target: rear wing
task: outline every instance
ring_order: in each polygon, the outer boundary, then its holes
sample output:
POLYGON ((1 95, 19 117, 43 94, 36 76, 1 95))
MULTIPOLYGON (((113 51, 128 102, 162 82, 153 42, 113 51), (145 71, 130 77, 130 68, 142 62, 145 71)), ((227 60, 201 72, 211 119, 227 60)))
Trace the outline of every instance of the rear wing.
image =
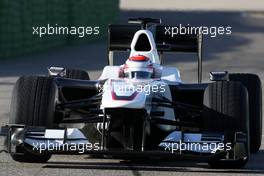
MULTIPOLYGON (((149 28, 152 32, 156 43, 157 50, 160 55, 160 59, 162 63, 162 56, 164 52, 172 52, 195 53, 197 54, 198 62, 198 82, 201 83, 202 77, 202 34, 198 33, 199 34, 171 34, 172 30, 175 27, 171 26, 160 25, 156 25, 149 28)), ((129 24, 125 25, 109 25, 108 32, 108 53, 109 57, 108 62, 109 65, 113 65, 114 52, 126 51, 130 51, 130 45, 132 41, 134 35, 138 30, 142 29, 141 25, 133 24, 134 25, 129 24)))

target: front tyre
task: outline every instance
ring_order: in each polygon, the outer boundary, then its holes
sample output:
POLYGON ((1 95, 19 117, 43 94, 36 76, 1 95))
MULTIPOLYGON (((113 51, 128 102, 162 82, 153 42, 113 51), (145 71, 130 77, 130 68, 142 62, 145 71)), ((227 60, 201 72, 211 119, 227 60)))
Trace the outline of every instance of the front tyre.
MULTIPOLYGON (((20 124, 28 126, 40 126, 48 128, 52 128, 54 116, 57 91, 56 86, 53 82, 53 78, 49 77, 29 76, 24 76, 19 78, 14 87, 12 96, 11 105, 11 109, 9 123, 12 124, 20 124)), ((46 162, 50 159, 51 155, 46 153, 44 154, 35 153, 20 146, 17 146, 20 152, 24 153, 24 155, 12 154, 11 153, 11 157, 16 161, 21 162, 30 162, 41 163, 46 162)))
POLYGON ((205 112, 203 116, 204 123, 204 127, 208 130, 213 132, 218 131, 225 133, 225 142, 230 142, 234 141, 234 136, 235 132, 243 132, 246 136, 246 141, 241 149, 244 153, 237 154, 232 150, 230 154, 235 155, 229 159, 213 159, 209 161, 209 165, 213 168, 240 168, 244 167, 248 160, 250 152, 249 149, 249 143, 250 139, 249 134, 249 115, 248 94, 247 89, 239 82, 235 82, 230 81, 226 82, 216 82, 208 85, 205 91, 204 96, 204 100, 205 112))
POLYGON ((262 133, 262 87, 260 78, 256 75, 255 74, 243 73, 232 73, 234 74, 229 74, 229 77, 230 81, 236 81, 240 82, 247 88, 249 99, 249 115, 250 135, 250 140, 251 138, 250 145, 250 149, 251 153, 257 153, 261 145, 262 133))

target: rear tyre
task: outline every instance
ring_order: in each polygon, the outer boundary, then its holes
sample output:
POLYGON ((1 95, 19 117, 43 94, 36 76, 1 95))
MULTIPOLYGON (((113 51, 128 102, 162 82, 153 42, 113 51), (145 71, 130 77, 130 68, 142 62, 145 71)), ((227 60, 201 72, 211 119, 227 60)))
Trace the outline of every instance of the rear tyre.
POLYGON ((261 145, 262 133, 262 87, 260 78, 257 75, 253 74, 229 74, 229 77, 230 81, 238 81, 242 83, 247 89, 249 98, 249 115, 250 135, 250 140, 251 138, 250 145, 250 149, 251 153, 257 153, 261 145))
MULTIPOLYGON (((94 143, 98 142, 97 139, 98 139, 100 135, 96 128, 94 123, 88 123, 84 124, 83 123, 79 124, 68 124, 67 127, 76 128, 80 128, 86 135, 89 140, 94 143)), ((67 78, 74 79, 86 80, 90 80, 89 74, 86 71, 77 69, 66 69, 66 73, 65 77, 67 78)), ((75 95, 79 93, 77 92, 73 92, 75 95)))
POLYGON ((89 80, 90 80, 89 74, 85 71, 84 70, 72 69, 66 69, 66 73, 65 77, 67 78, 74 79, 89 80))
MULTIPOLYGON (((40 126, 48 128, 53 128, 53 122, 55 109, 56 93, 56 87, 51 77, 26 76, 24 76, 19 78, 14 87, 12 96, 11 105, 11 109, 9 123, 14 124, 22 124, 28 126, 40 126)), ((17 146, 20 152, 24 153, 24 155, 12 154, 11 153, 11 157, 16 161, 21 162, 32 162, 41 163, 46 162, 51 158, 51 154, 44 153, 46 154, 35 153, 20 146, 17 146)))
POLYGON ((205 114, 203 115, 204 121, 204 125, 205 129, 213 132, 218 131, 224 132, 226 142, 232 142, 234 139, 234 132, 242 132, 247 134, 246 157, 241 157, 241 159, 235 160, 228 160, 214 159, 209 161, 209 165, 213 168, 240 168, 244 166, 247 162, 249 155, 249 122, 248 115, 249 111, 248 100, 248 94, 246 89, 241 83, 237 82, 233 82, 216 82, 208 85, 206 89, 204 94, 204 98, 205 114))

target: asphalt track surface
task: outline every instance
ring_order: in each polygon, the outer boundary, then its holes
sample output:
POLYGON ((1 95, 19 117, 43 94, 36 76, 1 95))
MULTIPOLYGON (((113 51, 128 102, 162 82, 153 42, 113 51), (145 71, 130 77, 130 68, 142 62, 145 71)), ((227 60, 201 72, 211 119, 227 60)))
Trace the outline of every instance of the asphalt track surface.
MULTIPOLYGON (((216 26, 232 26, 232 35, 215 37, 204 36, 204 49, 203 80, 208 82, 209 71, 216 70, 227 70, 231 72, 248 72, 258 74, 264 83, 264 32, 264 13, 246 12, 221 12, 199 11, 194 12, 150 11, 141 12, 139 11, 122 11, 120 21, 125 21, 126 17, 133 16, 142 16, 161 17, 165 23, 174 24, 178 23, 195 25, 216 26)), ((155 160, 135 163, 125 161, 105 159, 92 159, 86 156, 75 156, 61 155, 53 156, 49 162, 45 164, 25 164, 12 161, 10 157, 4 153, 0 153, 0 175, 60 175, 64 176, 73 175, 132 175, 136 176, 145 175, 230 175, 264 175, 264 146, 262 142, 262 149, 256 154, 251 155, 250 161, 245 168, 236 170, 210 169, 207 163, 192 161, 158 162, 154 161, 155 160)), ((86 69, 92 78, 96 79, 107 62, 106 41, 101 41, 90 45, 59 48, 29 56, 25 56, 13 59, 3 60, 0 61, 0 125, 6 124, 8 120, 10 99, 12 88, 19 75, 38 75, 47 73, 46 67, 53 65, 74 68, 86 69)), ((175 66, 181 70, 182 78, 185 82, 193 82, 197 80, 196 71, 197 71, 195 57, 191 55, 170 55, 166 56, 164 61, 165 65, 175 66)), ((126 55, 119 55, 119 58, 125 59, 126 55)))

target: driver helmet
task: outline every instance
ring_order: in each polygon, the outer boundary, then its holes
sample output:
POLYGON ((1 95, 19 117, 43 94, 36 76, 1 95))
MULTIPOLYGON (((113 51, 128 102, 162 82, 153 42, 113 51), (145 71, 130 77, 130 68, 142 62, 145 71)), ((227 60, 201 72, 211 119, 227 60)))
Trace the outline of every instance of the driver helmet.
POLYGON ((144 79, 152 78, 154 73, 154 70, 152 61, 147 57, 143 55, 136 55, 127 59, 126 64, 125 62, 123 69, 125 79, 126 78, 144 79))

